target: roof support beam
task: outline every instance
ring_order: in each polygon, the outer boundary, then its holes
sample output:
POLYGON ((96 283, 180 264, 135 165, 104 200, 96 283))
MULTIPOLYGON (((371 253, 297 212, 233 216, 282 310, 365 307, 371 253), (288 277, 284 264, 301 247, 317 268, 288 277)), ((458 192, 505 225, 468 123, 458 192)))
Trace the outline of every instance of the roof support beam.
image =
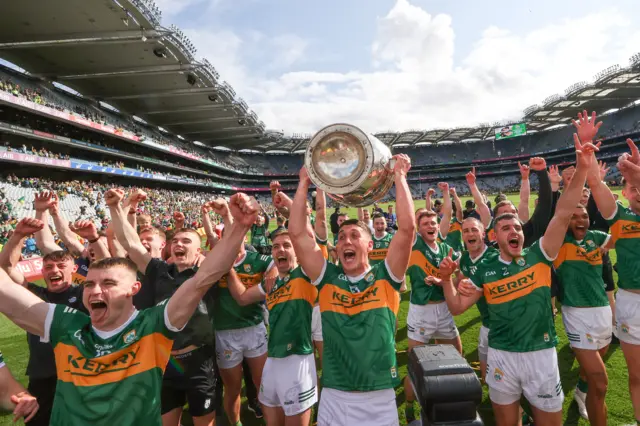
POLYGON ((193 124, 212 123, 228 121, 236 121, 242 118, 246 119, 245 117, 233 115, 233 116, 228 117, 208 118, 197 120, 186 121, 172 122, 163 121, 163 127, 174 126, 189 125, 193 124))
POLYGON ((184 132, 180 133, 183 135, 206 134, 212 134, 219 133, 232 132, 238 130, 254 130, 258 128, 258 126, 232 126, 234 127, 229 127, 218 129, 213 129, 194 131, 184 132))
POLYGON ((221 109, 230 108, 234 105, 229 104, 217 103, 212 102, 210 105, 190 106, 192 107, 179 108, 168 110, 164 110, 148 111, 143 114, 146 115, 153 115, 170 114, 170 115, 182 113, 207 111, 221 109))
POLYGON ((98 78, 137 76, 155 75, 170 74, 174 74, 179 72, 194 71, 201 67, 200 65, 192 64, 174 64, 172 65, 159 65, 155 66, 126 69, 116 69, 109 71, 94 73, 67 75, 56 75, 46 74, 41 76, 46 77, 52 77, 59 81, 82 80, 98 78))
POLYGON ((137 29, 124 31, 97 33, 60 35, 55 39, 39 39, 27 41, 11 42, 0 43, 0 51, 5 50, 69 46, 88 45, 121 43, 130 43, 151 42, 159 40, 171 33, 168 31, 146 30, 137 29))
POLYGON ((109 100, 126 100, 157 97, 176 96, 181 96, 199 94, 216 94, 217 90, 214 88, 205 87, 207 88, 198 88, 176 89, 165 90, 154 92, 133 94, 131 95, 121 95, 111 96, 103 94, 94 94, 88 95, 88 97, 109 100))

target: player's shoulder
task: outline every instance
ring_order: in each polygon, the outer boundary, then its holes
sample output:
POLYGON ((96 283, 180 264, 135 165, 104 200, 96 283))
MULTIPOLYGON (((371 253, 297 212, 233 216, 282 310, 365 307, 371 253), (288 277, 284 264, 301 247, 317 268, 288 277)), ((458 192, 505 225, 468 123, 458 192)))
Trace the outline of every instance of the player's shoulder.
POLYGON ((310 281, 309 277, 307 276, 301 266, 299 265, 291 271, 289 275, 290 279, 302 279, 306 281, 310 281))

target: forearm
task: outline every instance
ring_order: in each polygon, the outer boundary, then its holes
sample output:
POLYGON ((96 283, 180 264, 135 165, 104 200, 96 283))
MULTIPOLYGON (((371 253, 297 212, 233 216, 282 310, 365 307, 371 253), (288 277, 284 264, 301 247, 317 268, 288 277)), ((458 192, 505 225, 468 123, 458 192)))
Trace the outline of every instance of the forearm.
POLYGON ((125 213, 120 205, 109 206, 110 210, 113 230, 116 238, 126 252, 130 253, 130 252, 135 249, 147 251, 142 246, 136 231, 126 219, 125 213))
POLYGON ((425 198, 425 208, 430 211, 433 209, 432 199, 431 195, 427 194, 425 198))
POLYGON ((234 272, 229 274, 227 278, 227 283, 229 291, 236 302, 241 306, 246 306, 250 304, 259 302, 265 299, 257 285, 248 289, 244 286, 234 272))
POLYGON ((292 238, 306 236, 307 223, 306 204, 306 195, 309 187, 308 183, 300 181, 290 210, 289 223, 289 228, 288 230, 292 237, 292 238))
MULTIPOLYGON (((84 247, 78 240, 75 233, 70 229, 66 220, 59 214, 52 214, 53 221, 60 239, 71 253, 76 256, 80 256, 84 250, 84 247)), ((47 221, 45 222, 45 226, 41 232, 42 233, 48 232, 49 234, 47 221)), ((53 243, 53 237, 51 234, 51 240, 53 243)), ((60 250, 59 246, 56 250, 60 250)))
POLYGON ((328 232, 326 218, 326 198, 324 192, 318 188, 316 196, 316 215, 315 228, 314 230, 317 237, 321 240, 326 240, 328 236, 328 232))
POLYGON ((599 172, 595 173, 596 168, 594 167, 588 172, 587 181, 588 185, 591 191, 591 195, 600 214, 605 218, 611 218, 617 210, 616 201, 613 194, 605 182, 600 179, 599 172))
POLYGON ((17 266, 20 260, 21 256, 21 252, 26 236, 21 236, 14 233, 5 244, 0 252, 0 267, 6 271, 17 266))
POLYGON ((90 244, 90 248, 93 249, 95 257, 95 261, 98 261, 107 258, 111 257, 110 254, 108 246, 101 240, 103 239, 99 239, 95 242, 90 244))
POLYGON ((459 315, 466 311, 472 304, 468 299, 462 297, 455 287, 451 277, 447 279, 443 279, 441 283, 448 308, 452 315, 459 315))
POLYGON ((520 190, 520 194, 518 210, 518 215, 521 221, 524 222, 528 221, 530 216, 529 211, 530 189, 530 182, 528 178, 526 179, 522 179, 520 190))
POLYGON ((215 242, 217 242, 217 235, 215 232, 210 216, 209 212, 204 212, 203 210, 202 215, 202 220, 204 229, 208 240, 212 243, 211 246, 212 248, 215 242))
POLYGON ((39 336, 44 336, 44 330, 45 320, 49 309, 49 305, 23 287, 15 284, 8 276, 2 273, 0 277, 0 312, 7 316, 14 323, 26 331, 39 336))
POLYGON ((35 234, 36 245, 43 255, 49 254, 50 253, 61 249, 55 242, 54 238, 49 227, 49 214, 47 210, 41 211, 36 210, 35 218, 42 221, 44 224, 44 228, 40 231, 35 234))
POLYGON ((483 197, 476 184, 474 183, 469 185, 470 191, 473 197, 479 215, 484 226, 488 226, 491 220, 491 212, 488 207, 483 197))
POLYGON ((456 209, 456 220, 462 224, 463 218, 464 220, 462 204, 460 199, 457 194, 454 194, 453 201, 455 205, 456 209))
POLYGON ((449 232, 451 220, 452 212, 452 206, 450 196, 447 191, 443 197, 443 210, 442 208, 443 214, 439 227, 440 234, 442 238, 446 238, 449 232))
POLYGON ((413 235, 415 231, 414 212, 415 208, 412 195, 405 176, 396 173, 394 180, 396 191, 396 209, 398 232, 400 232, 413 235))
POLYGON ((569 221, 576 207, 579 203, 582 196, 582 190, 584 187, 587 175, 587 170, 578 166, 567 189, 563 193, 558 201, 555 212, 555 216, 568 219, 566 220, 569 221))
POLYGON ((6 366, 0 369, 0 409, 5 412, 10 412, 14 410, 15 404, 11 401, 11 397, 25 391, 26 390, 12 375, 8 367, 6 366))

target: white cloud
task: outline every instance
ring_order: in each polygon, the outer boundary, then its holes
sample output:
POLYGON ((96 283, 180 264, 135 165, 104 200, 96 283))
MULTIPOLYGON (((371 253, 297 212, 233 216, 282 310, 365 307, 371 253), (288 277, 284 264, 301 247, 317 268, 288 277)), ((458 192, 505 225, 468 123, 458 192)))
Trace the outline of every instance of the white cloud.
POLYGON ((623 14, 614 9, 549 24, 526 34, 514 34, 499 27, 489 27, 481 34, 466 57, 454 65, 455 39, 451 16, 433 15, 405 0, 397 0, 392 9, 376 22, 377 32, 370 49, 373 71, 319 72, 311 70, 286 72, 294 63, 300 69, 310 51, 309 42, 295 35, 285 34, 272 38, 251 34, 241 37, 229 31, 187 30, 201 53, 209 59, 270 128, 278 128, 293 132, 312 132, 325 125, 339 121, 360 125, 367 131, 401 130, 460 126, 520 117, 522 109, 581 80, 590 80, 595 73, 616 63, 624 64, 640 43, 640 33, 623 14), (255 69, 256 58, 265 60, 263 69, 255 69), (280 70, 276 77, 264 71, 280 70))

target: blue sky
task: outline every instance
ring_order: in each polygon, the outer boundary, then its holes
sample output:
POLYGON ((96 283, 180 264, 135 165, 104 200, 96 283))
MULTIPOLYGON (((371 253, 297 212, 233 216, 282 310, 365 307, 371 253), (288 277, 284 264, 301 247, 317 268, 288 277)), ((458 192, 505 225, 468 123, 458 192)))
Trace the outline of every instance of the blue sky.
POLYGON ((629 17, 639 16, 640 4, 632 0, 618 0, 611 5, 590 0, 577 1, 539 0, 534 2, 458 0, 327 0, 320 1, 277 0, 155 0, 164 13, 163 24, 177 24, 190 36, 198 48, 199 56, 206 57, 266 123, 267 127, 292 132, 314 132, 317 128, 336 121, 346 121, 362 126, 369 131, 400 130, 461 126, 506 119, 517 119, 524 108, 564 89, 574 82, 591 79, 596 72, 616 63, 626 66, 630 55, 640 50, 640 34, 629 17))

